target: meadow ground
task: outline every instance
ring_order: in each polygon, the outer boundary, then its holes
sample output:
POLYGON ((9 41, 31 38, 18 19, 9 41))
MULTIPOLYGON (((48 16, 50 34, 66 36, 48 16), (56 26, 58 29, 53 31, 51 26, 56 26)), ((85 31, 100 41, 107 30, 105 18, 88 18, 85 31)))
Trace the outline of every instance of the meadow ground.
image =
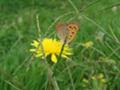
POLYGON ((0 90, 120 90, 120 0, 0 0, 0 90), (32 48, 30 44, 34 40, 38 39, 40 34, 42 39, 47 38, 56 38, 59 40, 55 31, 55 27, 57 23, 64 23, 73 22, 73 21, 77 22, 80 26, 80 30, 77 34, 76 38, 71 42, 70 46, 72 50, 73 55, 69 56, 68 55, 69 59, 67 60, 63 58, 58 58, 58 62, 55 64, 51 62, 49 55, 47 58, 47 63, 41 58, 35 58, 29 49, 32 48), (37 30, 36 15, 39 15, 39 20, 41 31, 39 34, 37 30))

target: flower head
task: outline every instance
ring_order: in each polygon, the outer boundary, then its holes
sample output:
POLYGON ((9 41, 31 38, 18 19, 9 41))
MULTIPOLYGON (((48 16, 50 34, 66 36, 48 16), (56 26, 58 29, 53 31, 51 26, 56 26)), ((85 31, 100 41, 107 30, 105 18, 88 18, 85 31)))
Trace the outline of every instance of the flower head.
POLYGON ((94 43, 92 41, 88 41, 88 42, 82 44, 82 46, 84 46, 86 48, 91 48, 92 47, 94 43))
MULTIPOLYGON (((62 42, 55 40, 57 39, 54 39, 46 38, 42 40, 42 44, 43 50, 42 49, 40 44, 38 40, 34 40, 31 45, 35 48, 29 50, 32 52, 34 52, 36 57, 43 57, 43 52, 44 50, 45 56, 46 58, 49 54, 51 57, 51 61, 54 63, 58 62, 57 61, 57 56, 59 56, 60 55, 63 44, 64 43, 60 43, 62 42)), ((71 48, 67 45, 65 45, 61 55, 61 57, 65 58, 69 58, 67 57, 72 54, 71 52, 71 48)))
POLYGON ((93 80, 100 81, 100 83, 104 83, 103 84, 107 82, 107 80, 106 80, 104 75, 101 73, 100 74, 92 76, 91 79, 93 80))

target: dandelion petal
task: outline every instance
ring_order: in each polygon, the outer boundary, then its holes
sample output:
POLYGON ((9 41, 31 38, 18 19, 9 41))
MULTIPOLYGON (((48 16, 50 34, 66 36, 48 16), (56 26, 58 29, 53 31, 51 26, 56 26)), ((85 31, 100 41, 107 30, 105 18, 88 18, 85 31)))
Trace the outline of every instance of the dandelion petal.
POLYGON ((52 62, 57 63, 57 58, 55 54, 52 54, 51 57, 52 62))

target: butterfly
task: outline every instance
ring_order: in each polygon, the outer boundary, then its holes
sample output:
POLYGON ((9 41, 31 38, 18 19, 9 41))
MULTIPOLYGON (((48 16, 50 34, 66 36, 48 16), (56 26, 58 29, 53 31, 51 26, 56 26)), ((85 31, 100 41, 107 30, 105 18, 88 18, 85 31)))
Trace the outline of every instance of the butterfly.
POLYGON ((70 23, 66 24, 67 23, 63 24, 57 24, 56 27, 57 34, 59 38, 62 42, 66 42, 68 44, 74 39, 79 29, 79 27, 78 23, 70 23))

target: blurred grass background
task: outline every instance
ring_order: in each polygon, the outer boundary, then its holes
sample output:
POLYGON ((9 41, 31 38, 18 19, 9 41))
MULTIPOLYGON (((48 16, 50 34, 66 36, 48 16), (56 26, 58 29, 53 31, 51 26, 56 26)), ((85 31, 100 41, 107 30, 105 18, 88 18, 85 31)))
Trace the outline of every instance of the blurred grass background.
POLYGON ((31 54, 28 50, 31 48, 30 44, 33 40, 38 38, 37 35, 35 15, 39 13, 39 18, 41 30, 41 34, 43 38, 48 37, 56 38, 55 25, 60 22, 64 23, 74 21, 78 21, 80 24, 80 31, 77 36, 75 40, 73 41, 71 46, 74 50, 74 54, 71 58, 71 61, 64 61, 58 62, 55 68, 53 68, 54 76, 56 79, 60 90, 120 90, 120 31, 120 1, 118 0, 71 0, 16 0, 10 1, 12 0, 0 0, 0 90, 54 90, 52 85, 48 81, 48 77, 46 73, 46 70, 43 63, 39 58, 34 58, 31 62, 31 54), (98 75, 102 73, 105 79, 108 82, 101 84, 98 79, 94 80, 90 79, 95 75, 98 75), (88 41, 92 41, 95 44, 90 48, 85 48, 80 44, 88 41), (89 82, 87 83, 83 82, 85 78, 89 82), (78 13, 76 12, 76 8, 80 12, 78 13), (74 4, 75 8, 71 5, 74 4))

